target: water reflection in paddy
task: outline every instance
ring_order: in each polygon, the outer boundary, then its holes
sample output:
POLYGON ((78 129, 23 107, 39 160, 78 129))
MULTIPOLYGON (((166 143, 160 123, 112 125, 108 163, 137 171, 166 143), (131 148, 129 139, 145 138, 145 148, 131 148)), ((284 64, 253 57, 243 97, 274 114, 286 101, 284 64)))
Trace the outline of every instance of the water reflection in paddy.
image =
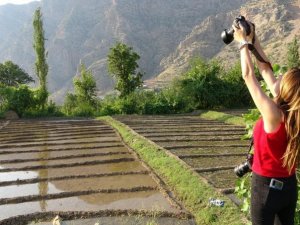
MULTIPOLYGON (((31 171, 19 171, 15 172, 12 172, 0 173, 0 182, 8 181, 12 181, 20 179, 30 179, 37 178, 39 176, 37 172, 31 171)), ((5 168, 0 166, 0 169, 5 169, 5 168)))
POLYGON ((0 220, 14 216, 20 215, 24 215, 36 212, 55 211, 97 211, 107 209, 131 209, 142 210, 142 209, 155 211, 163 209, 169 211, 174 212, 177 210, 171 207, 169 203, 162 194, 157 191, 149 191, 145 192, 120 193, 106 194, 97 194, 58 199, 54 200, 50 200, 38 202, 39 201, 25 203, 4 205, 0 205, 0 220))

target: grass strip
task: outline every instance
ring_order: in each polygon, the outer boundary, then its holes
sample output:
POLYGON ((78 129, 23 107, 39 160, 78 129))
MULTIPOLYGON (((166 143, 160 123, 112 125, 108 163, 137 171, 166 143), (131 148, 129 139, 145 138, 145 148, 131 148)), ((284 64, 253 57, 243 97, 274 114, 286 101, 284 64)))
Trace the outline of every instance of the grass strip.
POLYGON ((136 151, 143 161, 144 161, 160 176, 171 190, 176 194, 176 196, 194 216, 198 225, 225 225, 223 224, 237 225, 246 224, 247 220, 237 207, 232 203, 230 199, 215 190, 202 178, 195 172, 190 169, 186 164, 162 148, 151 141, 141 136, 124 124, 109 117, 101 117, 97 119, 105 121, 119 132, 123 139, 130 147, 136 151), (225 203, 224 207, 210 206, 209 202, 210 198, 224 199, 225 203))
POLYGON ((243 118, 241 117, 228 114, 220 112, 212 111, 204 111, 200 113, 200 118, 204 119, 215 120, 222 122, 239 126, 246 126, 246 125, 243 118))

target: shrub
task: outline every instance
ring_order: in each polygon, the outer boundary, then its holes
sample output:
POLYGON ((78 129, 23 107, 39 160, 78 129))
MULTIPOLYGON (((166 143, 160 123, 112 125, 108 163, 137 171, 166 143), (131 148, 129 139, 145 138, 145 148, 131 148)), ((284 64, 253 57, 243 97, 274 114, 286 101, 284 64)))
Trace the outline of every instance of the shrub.
POLYGON ((62 109, 63 112, 67 115, 72 115, 73 111, 74 107, 75 109, 77 105, 77 96, 71 93, 67 93, 62 109))
POLYGON ((125 97, 120 98, 117 96, 107 96, 101 101, 97 115, 102 115, 125 114, 165 114, 185 112, 192 107, 188 107, 188 102, 182 94, 174 88, 168 88, 164 90, 159 92, 143 90, 136 91, 130 94, 125 97))
POLYGON ((220 100, 221 82, 218 76, 222 68, 220 66, 216 61, 207 62, 202 59, 198 58, 192 62, 191 69, 186 73, 181 81, 181 87, 183 94, 190 97, 196 104, 196 108, 200 108, 204 109, 211 108, 215 108, 220 106, 220 100))
POLYGON ((35 105, 35 103, 33 91, 30 90, 28 86, 24 85, 20 85, 19 87, 2 87, 1 90, 3 98, 3 110, 11 110, 15 111, 21 118, 25 111, 29 109, 35 105))
POLYGON ((84 102, 80 102, 74 109, 72 113, 72 116, 89 117, 90 117, 94 116, 96 112, 94 107, 89 104, 90 103, 84 102))
POLYGON ((240 62, 237 62, 237 63, 227 70, 221 75, 221 77, 224 82, 225 97, 222 98, 223 106, 227 108, 238 107, 248 107, 253 105, 253 102, 249 92, 242 77, 242 74, 240 62))
POLYGON ((95 99, 94 102, 96 103, 92 104, 90 102, 79 100, 77 95, 71 94, 73 93, 68 93, 66 96, 65 101, 61 109, 64 114, 68 116, 75 116, 90 117, 96 115, 96 109, 98 106, 98 104, 95 99))
POLYGON ((25 111, 23 115, 23 116, 28 118, 45 117, 59 117, 64 116, 64 114, 61 109, 60 107, 56 106, 54 102, 50 100, 50 102, 45 105, 44 108, 31 108, 25 111))

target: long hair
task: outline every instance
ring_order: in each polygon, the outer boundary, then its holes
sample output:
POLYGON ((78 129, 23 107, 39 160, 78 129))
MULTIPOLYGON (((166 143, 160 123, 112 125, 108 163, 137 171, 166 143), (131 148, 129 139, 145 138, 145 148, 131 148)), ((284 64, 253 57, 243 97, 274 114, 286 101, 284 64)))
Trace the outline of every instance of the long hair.
POLYGON ((299 164, 300 158, 300 68, 294 68, 286 72, 283 77, 280 86, 280 92, 276 100, 277 103, 284 114, 285 120, 285 126, 287 134, 288 142, 286 151, 283 156, 283 166, 288 169, 289 173, 291 173, 292 169, 299 164))

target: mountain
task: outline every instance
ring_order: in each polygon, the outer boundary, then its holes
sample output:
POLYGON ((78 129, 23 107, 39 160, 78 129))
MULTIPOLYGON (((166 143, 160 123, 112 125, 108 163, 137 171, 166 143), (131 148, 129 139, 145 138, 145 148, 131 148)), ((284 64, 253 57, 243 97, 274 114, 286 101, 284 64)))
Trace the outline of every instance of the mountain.
POLYGON ((217 58, 224 62, 227 66, 231 65, 239 60, 239 52, 235 43, 232 43, 227 46, 221 41, 220 35, 222 30, 230 27, 234 19, 238 15, 245 15, 247 19, 253 22, 256 27, 256 33, 264 49, 272 63, 286 64, 286 59, 287 45, 295 37, 300 36, 300 0, 294 1, 265 0, 263 1, 249 1, 239 9, 225 13, 221 13, 207 17, 204 21, 194 27, 194 29, 180 42, 175 51, 163 59, 161 64, 164 70, 153 81, 155 84, 168 81, 179 75, 188 68, 190 59, 196 56, 207 58, 217 58))
POLYGON ((117 41, 121 41, 132 47, 141 57, 139 64, 141 70, 145 72, 144 80, 154 78, 154 85, 161 81, 165 83, 179 75, 187 68, 189 60, 194 56, 202 56, 207 58, 216 57, 224 58, 233 61, 237 58, 237 50, 231 45, 225 47, 220 38, 220 34, 223 29, 230 26, 235 16, 239 15, 242 9, 257 25, 257 31, 270 53, 273 48, 278 52, 273 54, 276 59, 283 54, 281 41, 285 43, 298 32, 296 15, 300 12, 298 1, 282 1, 268 0, 264 1, 230 0, 103 0, 43 0, 25 5, 6 5, 0 7, 0 62, 7 60, 12 60, 34 77, 34 63, 35 57, 32 45, 32 37, 33 33, 32 22, 34 12, 37 7, 41 7, 47 41, 48 61, 49 66, 48 85, 53 97, 57 102, 61 103, 66 92, 72 90, 72 80, 76 74, 79 64, 83 63, 92 70, 97 82, 100 96, 111 90, 114 82, 107 74, 106 58, 109 50, 117 41))

